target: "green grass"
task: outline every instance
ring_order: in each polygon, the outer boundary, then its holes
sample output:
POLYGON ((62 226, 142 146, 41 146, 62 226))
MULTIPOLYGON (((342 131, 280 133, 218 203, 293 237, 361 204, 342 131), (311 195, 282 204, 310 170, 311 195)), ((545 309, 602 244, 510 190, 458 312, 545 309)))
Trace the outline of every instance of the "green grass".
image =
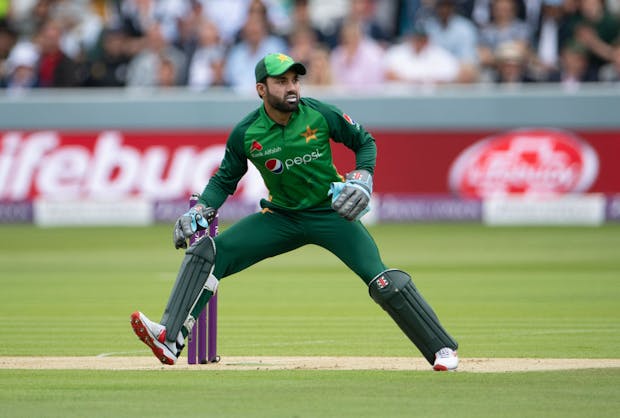
POLYGON ((572 372, 505 373, 479 375, 462 373, 439 374, 416 372, 276 371, 242 372, 238 371, 206 373, 194 372, 140 372, 34 371, 0 372, 0 416, 31 417, 103 416, 108 417, 266 417, 452 417, 615 417, 620 404, 617 394, 618 372, 583 370, 572 372))
MULTIPOLYGON (((187 415, 194 398, 215 416, 460 416, 615 416, 619 406, 620 369, 555 372, 441 375, 423 372, 329 372, 325 371, 249 372, 179 372, 28 371, 0 370, 0 416, 142 416, 148 410, 156 416, 187 415)), ((620 224, 595 228, 490 228, 477 225, 397 225, 371 227, 386 264, 408 271, 449 330, 458 340, 462 357, 618 358, 620 331, 620 224)), ((29 226, 0 226, 0 317, 4 337, 0 356, 143 355, 149 353, 130 331, 128 317, 137 308, 156 320, 160 316, 183 254, 172 247, 170 226, 160 225, 149 228, 61 228, 41 229, 29 226)), ((363 283, 330 254, 317 247, 308 247, 264 262, 221 282, 219 351, 222 356, 293 355, 420 356, 380 307, 372 302, 363 283)))

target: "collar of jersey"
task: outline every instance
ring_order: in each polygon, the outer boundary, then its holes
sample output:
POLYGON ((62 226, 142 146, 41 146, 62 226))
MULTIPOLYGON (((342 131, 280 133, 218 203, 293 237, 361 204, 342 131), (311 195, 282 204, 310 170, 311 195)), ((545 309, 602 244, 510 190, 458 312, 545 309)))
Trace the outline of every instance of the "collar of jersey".
MULTIPOLYGON (((274 120, 270 118, 268 114, 266 112, 264 105, 260 107, 260 113, 265 122, 267 127, 270 129, 274 126, 282 127, 282 125, 277 124, 274 120)), ((294 120, 297 116, 299 112, 299 108, 298 110, 294 112, 291 114, 291 118, 289 119, 289 123, 294 120)), ((300 104, 301 106, 301 101, 300 104)))

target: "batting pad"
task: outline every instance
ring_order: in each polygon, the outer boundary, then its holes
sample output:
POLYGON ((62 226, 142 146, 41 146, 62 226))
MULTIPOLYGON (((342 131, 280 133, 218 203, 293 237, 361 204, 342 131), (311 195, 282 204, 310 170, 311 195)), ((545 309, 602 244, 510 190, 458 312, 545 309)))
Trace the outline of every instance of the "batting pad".
POLYGON ((166 327, 166 339, 170 341, 175 341, 177 336, 187 319, 191 309, 195 304, 205 286, 214 287, 208 280, 214 268, 215 258, 215 245, 213 239, 209 236, 204 236, 193 244, 187 249, 165 310, 160 323, 166 327))
POLYGON ((417 347, 431 365, 435 360, 435 353, 446 346, 456 351, 458 343, 445 331, 434 311, 418 292, 409 275, 402 271, 394 269, 385 271, 372 280, 369 285, 370 296, 388 313, 401 329, 417 347))

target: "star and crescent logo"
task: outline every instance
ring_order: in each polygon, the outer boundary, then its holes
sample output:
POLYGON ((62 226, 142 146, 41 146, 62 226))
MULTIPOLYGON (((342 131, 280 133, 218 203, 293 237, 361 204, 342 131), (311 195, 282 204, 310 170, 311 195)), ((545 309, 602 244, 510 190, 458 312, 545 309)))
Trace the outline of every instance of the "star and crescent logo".
POLYGON ((300 135, 304 137, 307 143, 311 140, 316 140, 318 139, 316 135, 316 133, 318 129, 311 129, 309 125, 307 125, 306 128, 305 132, 301 133, 300 135))
POLYGON ((291 57, 288 56, 284 54, 280 53, 277 57, 280 61, 281 63, 284 62, 290 61, 292 60, 291 57))

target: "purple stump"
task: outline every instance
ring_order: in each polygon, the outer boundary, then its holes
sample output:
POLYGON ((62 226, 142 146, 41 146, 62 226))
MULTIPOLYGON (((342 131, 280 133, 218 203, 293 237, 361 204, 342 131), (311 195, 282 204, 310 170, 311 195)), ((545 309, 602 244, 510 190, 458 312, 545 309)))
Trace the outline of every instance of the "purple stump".
MULTIPOLYGON (((218 297, 217 292, 212 295, 207 307, 208 311, 208 334, 207 338, 208 344, 208 356, 205 360, 211 363, 220 361, 217 355, 217 311, 218 297)), ((209 227, 209 233, 211 237, 217 236, 219 231, 219 218, 217 214, 209 227)))
MULTIPOLYGON (((209 362, 219 362, 219 357, 217 354, 217 294, 214 294, 209 301, 206 308, 200 314, 192 329, 188 343, 188 364, 197 364, 195 363, 205 364, 209 362)), ((209 235, 214 238, 218 232, 218 217, 217 215, 209 226, 209 235)), ((206 234, 206 231, 199 231, 190 238, 190 244, 206 234)), ((199 194, 193 194, 190 199, 189 208, 194 206, 198 200, 199 194)))
POLYGON ((203 309, 200 314, 196 325, 198 329, 198 361, 201 365, 207 363, 206 353, 207 337, 206 331, 207 327, 207 310, 203 309))

